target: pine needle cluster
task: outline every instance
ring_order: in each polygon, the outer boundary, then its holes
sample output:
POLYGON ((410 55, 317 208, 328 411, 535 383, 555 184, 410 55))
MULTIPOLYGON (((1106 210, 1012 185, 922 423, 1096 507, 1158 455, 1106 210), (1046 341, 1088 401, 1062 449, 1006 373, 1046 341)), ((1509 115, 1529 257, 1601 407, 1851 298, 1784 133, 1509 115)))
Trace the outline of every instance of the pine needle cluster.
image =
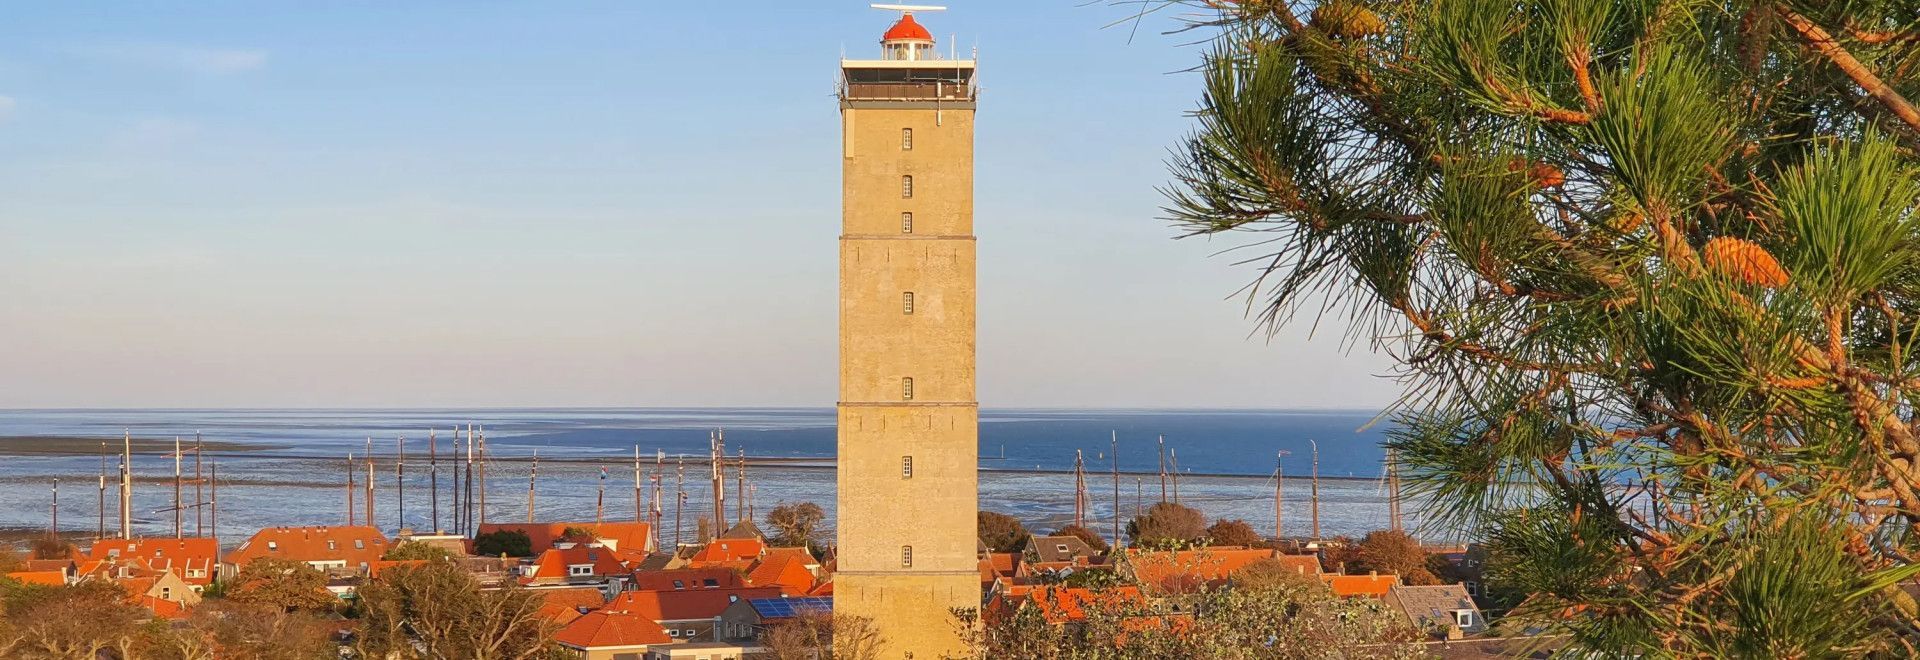
POLYGON ((1323 0, 1195 0, 1213 37, 1203 57, 1197 127, 1173 156, 1168 215, 1188 235, 1240 235, 1259 273, 1248 298, 1271 328, 1306 314, 1347 314, 1358 337, 1394 354, 1407 387, 1391 442, 1409 485, 1438 524, 1485 537, 1493 554, 1489 579, 1526 596, 1514 615, 1568 636, 1574 649, 1649 657, 1839 657, 1920 655, 1920 613, 1898 585, 1920 571, 1920 435, 1914 343, 1920 324, 1920 110, 1920 0, 1323 0))

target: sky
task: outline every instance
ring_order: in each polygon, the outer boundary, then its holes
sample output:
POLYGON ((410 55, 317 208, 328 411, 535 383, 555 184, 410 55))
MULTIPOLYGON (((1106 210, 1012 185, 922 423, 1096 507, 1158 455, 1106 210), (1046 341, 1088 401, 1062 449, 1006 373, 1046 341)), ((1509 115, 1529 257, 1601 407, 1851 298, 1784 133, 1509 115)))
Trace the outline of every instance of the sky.
MULTIPOLYGON (((839 121, 832 88, 839 56, 872 57, 894 15, 854 2, 292 2, 20 3, 0 25, 0 407, 831 406, 835 395, 839 121)), ((1184 238, 1161 217, 1168 151, 1190 130, 1199 52, 1168 15, 1127 22, 1135 8, 1085 0, 972 0, 920 18, 942 42, 978 51, 982 92, 976 139, 976 228, 979 239, 979 399, 985 407, 1372 408, 1394 399, 1389 357, 1347 343, 1337 319, 1266 336, 1238 292, 1256 273, 1222 252, 1247 238, 1184 238)))

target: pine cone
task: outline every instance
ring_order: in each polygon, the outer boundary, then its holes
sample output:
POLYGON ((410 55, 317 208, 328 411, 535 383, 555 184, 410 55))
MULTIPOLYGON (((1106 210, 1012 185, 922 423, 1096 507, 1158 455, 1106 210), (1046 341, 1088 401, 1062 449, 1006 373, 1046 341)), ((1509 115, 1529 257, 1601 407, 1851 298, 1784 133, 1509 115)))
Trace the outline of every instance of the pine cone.
POLYGON ((1386 26, 1380 16, 1360 3, 1352 0, 1327 0, 1313 9, 1310 25, 1335 38, 1356 39, 1381 34, 1386 26))
POLYGON ((1703 248, 1705 264, 1720 275, 1748 284, 1769 288, 1775 288, 1785 285, 1790 277, 1773 256, 1759 245, 1744 239, 1723 236, 1710 239, 1703 248))

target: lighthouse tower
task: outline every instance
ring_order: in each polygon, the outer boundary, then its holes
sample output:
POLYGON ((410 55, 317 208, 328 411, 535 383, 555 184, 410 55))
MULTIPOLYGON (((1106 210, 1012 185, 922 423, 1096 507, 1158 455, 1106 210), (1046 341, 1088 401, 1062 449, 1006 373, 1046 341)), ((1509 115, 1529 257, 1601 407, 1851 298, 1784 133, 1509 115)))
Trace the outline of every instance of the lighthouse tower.
POLYGON ((843 128, 843 225, 840 240, 840 367, 838 417, 838 547, 834 611, 871 619, 887 642, 883 657, 931 659, 964 652, 952 608, 978 608, 981 596, 977 568, 977 404, 975 396, 975 239, 973 232, 974 61, 941 57, 931 34, 914 16, 939 7, 874 5, 902 13, 880 41, 880 59, 842 61, 839 97, 843 128))

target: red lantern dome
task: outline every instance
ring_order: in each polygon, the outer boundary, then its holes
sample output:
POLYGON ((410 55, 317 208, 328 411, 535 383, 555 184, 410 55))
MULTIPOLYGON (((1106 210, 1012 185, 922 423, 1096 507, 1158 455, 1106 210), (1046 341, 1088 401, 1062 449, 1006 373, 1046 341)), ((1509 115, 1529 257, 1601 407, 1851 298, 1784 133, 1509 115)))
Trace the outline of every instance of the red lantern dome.
POLYGON ((931 43, 933 39, 931 33, 915 21, 911 13, 907 13, 883 35, 883 43, 890 42, 924 42, 931 43))

